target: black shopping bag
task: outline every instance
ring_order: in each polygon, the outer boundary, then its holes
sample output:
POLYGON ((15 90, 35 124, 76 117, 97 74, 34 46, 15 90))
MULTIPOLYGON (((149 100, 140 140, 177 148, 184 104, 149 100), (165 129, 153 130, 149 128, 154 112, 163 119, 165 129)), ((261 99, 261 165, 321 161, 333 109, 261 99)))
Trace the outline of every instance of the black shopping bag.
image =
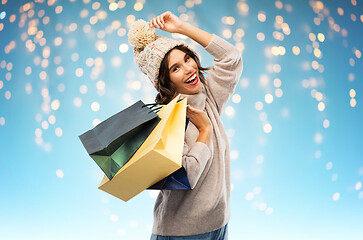
POLYGON ((105 120, 92 129, 79 136, 82 143, 91 157, 103 171, 110 181, 119 170, 133 155, 149 135, 161 119, 156 113, 151 110, 140 100, 134 104, 105 120))

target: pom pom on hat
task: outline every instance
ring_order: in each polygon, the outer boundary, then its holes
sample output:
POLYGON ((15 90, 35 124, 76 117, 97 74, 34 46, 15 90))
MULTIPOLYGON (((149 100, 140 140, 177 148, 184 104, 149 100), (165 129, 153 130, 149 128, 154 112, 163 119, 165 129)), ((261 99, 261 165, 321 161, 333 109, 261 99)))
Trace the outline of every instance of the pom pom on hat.
POLYGON ((154 28, 149 26, 149 24, 145 21, 141 19, 136 21, 131 25, 128 35, 127 33, 129 43, 136 48, 142 49, 147 45, 152 42, 156 41, 156 32, 154 28))

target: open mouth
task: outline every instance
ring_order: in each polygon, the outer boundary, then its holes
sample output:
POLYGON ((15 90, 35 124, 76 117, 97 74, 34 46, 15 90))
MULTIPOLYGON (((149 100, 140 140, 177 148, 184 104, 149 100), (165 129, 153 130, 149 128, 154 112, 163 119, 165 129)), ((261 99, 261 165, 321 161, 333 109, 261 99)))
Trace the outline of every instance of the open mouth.
POLYGON ((195 72, 185 83, 189 85, 195 85, 199 82, 199 78, 197 76, 195 72))

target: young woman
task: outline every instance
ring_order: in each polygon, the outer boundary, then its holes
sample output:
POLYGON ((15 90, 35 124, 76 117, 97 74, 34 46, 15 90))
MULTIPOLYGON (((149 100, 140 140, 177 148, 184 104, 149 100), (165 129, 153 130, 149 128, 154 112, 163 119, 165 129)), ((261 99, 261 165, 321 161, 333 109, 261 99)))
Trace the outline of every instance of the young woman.
POLYGON ((211 34, 180 20, 179 18, 170 12, 166 12, 154 18, 148 23, 140 19, 129 29, 129 43, 135 46, 134 50, 135 60, 142 72, 147 75, 158 92, 156 103, 167 103, 178 94, 187 97, 188 105, 187 112, 190 122, 186 131, 183 158, 183 165, 186 170, 192 189, 188 191, 161 190, 154 207, 154 222, 151 239, 227 239, 227 224, 230 218, 230 192, 231 188, 229 146, 227 137, 220 117, 224 107, 234 91, 242 72, 242 60, 240 52, 232 45, 218 36, 211 34), (214 57, 213 66, 208 69, 201 67, 198 57, 182 42, 161 36, 156 36, 154 27, 172 33, 177 33, 185 35, 198 43, 209 53, 214 57), (208 73, 204 76, 206 69, 208 73))

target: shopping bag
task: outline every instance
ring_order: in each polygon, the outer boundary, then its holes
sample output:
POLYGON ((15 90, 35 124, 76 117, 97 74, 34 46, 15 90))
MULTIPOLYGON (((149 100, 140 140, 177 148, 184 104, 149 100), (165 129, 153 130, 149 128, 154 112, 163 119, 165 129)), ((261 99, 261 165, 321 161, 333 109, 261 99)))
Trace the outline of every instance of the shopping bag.
POLYGON ((119 170, 132 156, 145 140, 155 127, 161 120, 159 116, 148 108, 142 101, 139 101, 134 104, 105 120, 92 129, 79 136, 82 143, 91 157, 102 170, 109 179, 112 179, 119 170))
MULTIPOLYGON (((148 188, 150 190, 191 190, 191 188, 189 180, 187 176, 187 173, 184 167, 181 167, 180 169, 153 185, 148 188)), ((187 116, 186 118, 186 122, 185 131, 187 128, 188 124, 190 120, 187 116)))
POLYGON ((131 158, 115 175, 110 181, 105 175, 99 186, 100 189, 124 201, 127 201, 149 187, 160 181, 182 167, 182 158, 184 142, 186 114, 186 98, 178 102, 180 95, 166 105, 157 113, 161 120, 144 142, 131 158))
POLYGON ((150 190, 191 190, 191 188, 188 177, 187 178, 187 173, 184 167, 182 167, 170 175, 160 181, 148 188, 150 190))

